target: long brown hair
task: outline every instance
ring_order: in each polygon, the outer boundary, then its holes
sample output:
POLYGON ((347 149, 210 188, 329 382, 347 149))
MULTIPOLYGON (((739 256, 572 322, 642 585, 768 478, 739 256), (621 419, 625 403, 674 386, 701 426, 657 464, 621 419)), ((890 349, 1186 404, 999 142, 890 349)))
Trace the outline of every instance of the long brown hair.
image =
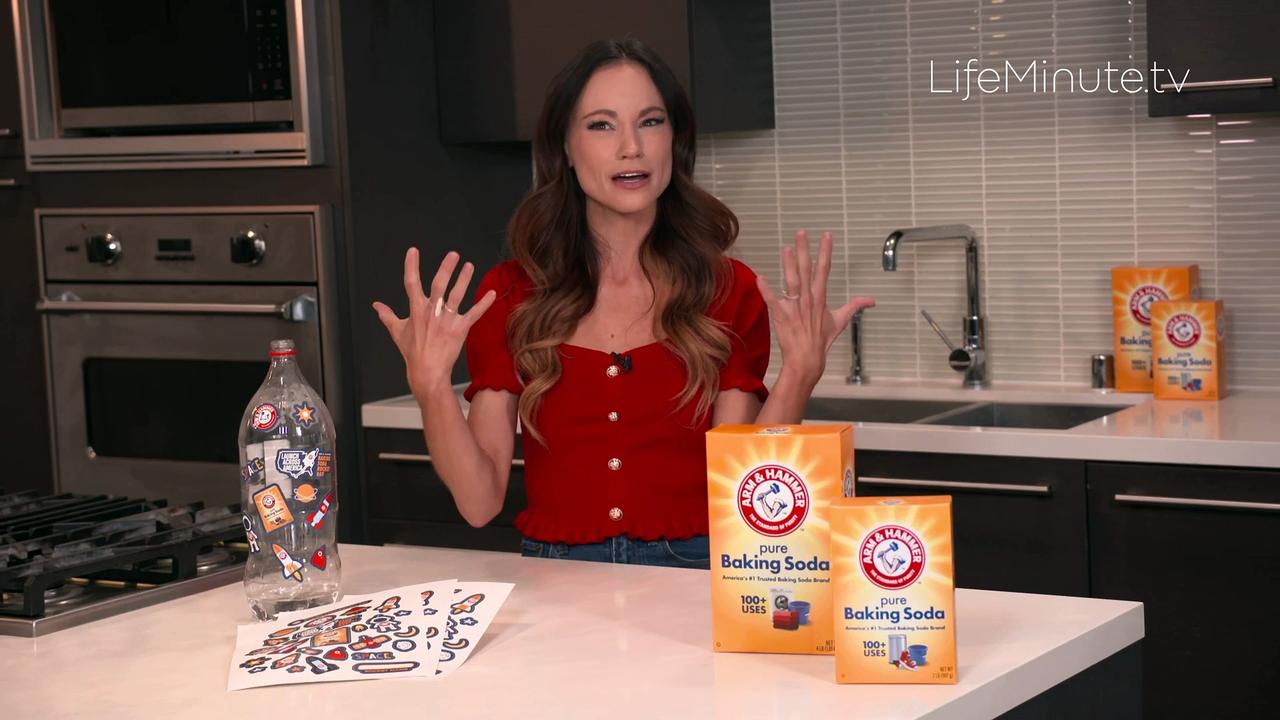
POLYGON ((727 206, 692 182, 696 156, 696 127, 690 101, 669 67, 652 50, 636 39, 594 41, 551 80, 533 141, 536 185, 516 209, 507 231, 513 256, 532 280, 533 292, 512 314, 507 335, 524 388, 519 401, 519 415, 526 431, 541 443, 534 419, 542 397, 561 378, 559 349, 596 302, 601 257, 587 227, 585 196, 563 150, 570 120, 586 82, 599 67, 628 60, 646 68, 663 100, 673 132, 671 180, 659 198, 655 222, 640 249, 641 267, 655 291, 654 332, 687 368, 687 383, 678 397, 680 409, 697 397, 696 418, 708 413, 717 394, 719 371, 732 349, 726 329, 706 315, 719 290, 726 288, 731 276, 724 252, 737 239, 738 219, 727 206))

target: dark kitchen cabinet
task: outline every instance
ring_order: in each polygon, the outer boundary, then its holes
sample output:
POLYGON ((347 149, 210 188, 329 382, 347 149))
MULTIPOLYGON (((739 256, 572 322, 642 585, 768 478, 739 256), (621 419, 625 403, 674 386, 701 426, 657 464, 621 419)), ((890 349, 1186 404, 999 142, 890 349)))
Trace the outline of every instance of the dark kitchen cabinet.
POLYGON ((1280 634, 1275 617, 1280 588, 1280 471, 1092 463, 1088 467, 1089 541, 1093 595, 1144 602, 1146 632, 1143 673, 1146 715, 1152 718, 1254 718, 1269 714, 1265 710, 1280 683, 1280 634))
POLYGON ((4 262, 0 264, 0 324, 4 337, 4 350, 0 354, 0 392, 5 410, 0 416, 0 452, 6 459, 5 474, 0 486, 49 492, 54 488, 42 334, 35 306, 38 299, 37 266, 34 220, 37 197, 32 176, 25 170, 21 132, 22 127, 13 18, 7 7, 0 11, 0 242, 4 250, 4 262))
POLYGON ((434 471, 421 431, 366 428, 366 494, 369 541, 375 543, 398 543, 518 552, 520 548, 520 535, 514 526, 514 518, 525 506, 523 460, 518 441, 503 511, 484 528, 472 528, 460 515, 448 489, 434 471))
MULTIPOLYGON (((351 252, 346 259, 350 280, 346 310, 350 317, 350 345, 359 349, 359 362, 350 370, 362 403, 407 393, 403 360, 370 305, 375 300, 386 302, 404 317, 407 309, 402 283, 404 252, 412 245, 421 251, 423 273, 429 277, 448 250, 456 250, 476 265, 476 281, 503 258, 506 223, 531 184, 531 157, 528 143, 490 144, 464 147, 444 145, 440 140, 434 19, 434 5, 468 6, 459 0, 340 2, 345 105, 346 220, 351 252)), ((459 362, 453 376, 454 383, 467 380, 465 363, 459 362)))
POLYGON ((1149 77, 1149 116, 1176 116, 1199 113, 1280 112, 1280 54, 1275 51, 1275 31, 1280 22, 1280 0, 1147 0, 1148 73, 1157 64, 1160 69, 1149 77), (1165 87, 1175 80, 1183 86, 1181 92, 1165 87))
MULTIPOLYGON (((22 127, 17 65, 17 57, 12 13, 0 10, 0 158, 22 156, 21 133, 22 127)), ((1 181, 8 176, 0 176, 1 181)))
POLYGON ((641 3, 604 3, 587 0, 481 0, 436 3, 437 80, 439 85, 441 136, 448 143, 530 141, 549 81, 583 46, 595 40, 633 35, 652 47, 671 67, 691 95, 700 133, 774 128, 771 18, 769 0, 651 0, 641 3))
POLYGON ((0 158, 0 242, 4 243, 5 261, 0 266, 0 326, 4 332, 5 349, 0 354, 0 389, 6 411, 0 414, 0 451, 6 459, 5 476, 0 485, 15 489, 53 490, 53 479, 42 331, 35 306, 38 299, 37 262, 34 221, 35 195, 31 176, 25 171, 22 157, 0 158))
POLYGON ((1089 596, 1089 578, 1085 492, 1085 465, 1083 461, 968 455, 867 451, 859 450, 855 457, 857 496, 908 495, 952 495, 956 586, 991 590, 1089 596))

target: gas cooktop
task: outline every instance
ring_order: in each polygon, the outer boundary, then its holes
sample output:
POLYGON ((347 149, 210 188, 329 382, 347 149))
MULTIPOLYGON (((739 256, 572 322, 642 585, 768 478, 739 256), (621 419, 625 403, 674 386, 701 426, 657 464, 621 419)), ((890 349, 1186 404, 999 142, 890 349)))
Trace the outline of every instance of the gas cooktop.
POLYGON ((41 495, 33 490, 8 494, 0 488, 0 635, 36 636, 240 580, 249 547, 245 544, 241 508, 237 505, 205 507, 201 502, 170 506, 168 502, 115 496, 67 494, 41 495))

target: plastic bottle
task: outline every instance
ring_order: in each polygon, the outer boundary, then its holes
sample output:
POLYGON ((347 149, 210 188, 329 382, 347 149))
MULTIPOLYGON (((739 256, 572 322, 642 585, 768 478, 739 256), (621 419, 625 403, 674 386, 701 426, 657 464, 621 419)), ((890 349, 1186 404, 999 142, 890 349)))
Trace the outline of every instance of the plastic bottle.
POLYGON ((245 570, 245 589, 249 604, 260 620, 274 619, 278 613, 310 608, 336 601, 340 593, 341 566, 336 539, 338 502, 335 439, 332 417, 321 399, 300 372, 292 339, 271 341, 269 373, 246 409, 239 433, 243 520, 250 549, 245 570))

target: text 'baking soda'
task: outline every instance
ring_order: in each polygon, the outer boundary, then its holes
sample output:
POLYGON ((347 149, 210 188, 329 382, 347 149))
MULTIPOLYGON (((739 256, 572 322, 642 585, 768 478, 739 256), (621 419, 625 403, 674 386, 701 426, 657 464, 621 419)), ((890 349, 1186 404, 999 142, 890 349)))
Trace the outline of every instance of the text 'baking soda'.
POLYGON ((835 501, 830 509, 832 572, 835 629, 836 680, 840 683, 951 684, 957 681, 955 632, 951 500, 949 496, 847 498, 835 501))
POLYGON ((1153 303, 1168 300, 1186 300, 1199 298, 1199 268, 1195 265, 1170 267, 1116 267, 1111 270, 1112 285, 1113 327, 1116 389, 1121 392, 1152 392, 1152 327, 1151 308, 1153 303))
POLYGON ((850 425, 724 425, 707 432, 713 635, 715 651, 826 654, 833 652, 828 513, 831 502, 853 491, 853 431, 850 425))
POLYGON ((1181 399, 1218 400, 1224 395, 1225 308, 1222 300, 1158 302, 1152 305, 1153 373, 1153 395, 1159 399, 1181 399))

